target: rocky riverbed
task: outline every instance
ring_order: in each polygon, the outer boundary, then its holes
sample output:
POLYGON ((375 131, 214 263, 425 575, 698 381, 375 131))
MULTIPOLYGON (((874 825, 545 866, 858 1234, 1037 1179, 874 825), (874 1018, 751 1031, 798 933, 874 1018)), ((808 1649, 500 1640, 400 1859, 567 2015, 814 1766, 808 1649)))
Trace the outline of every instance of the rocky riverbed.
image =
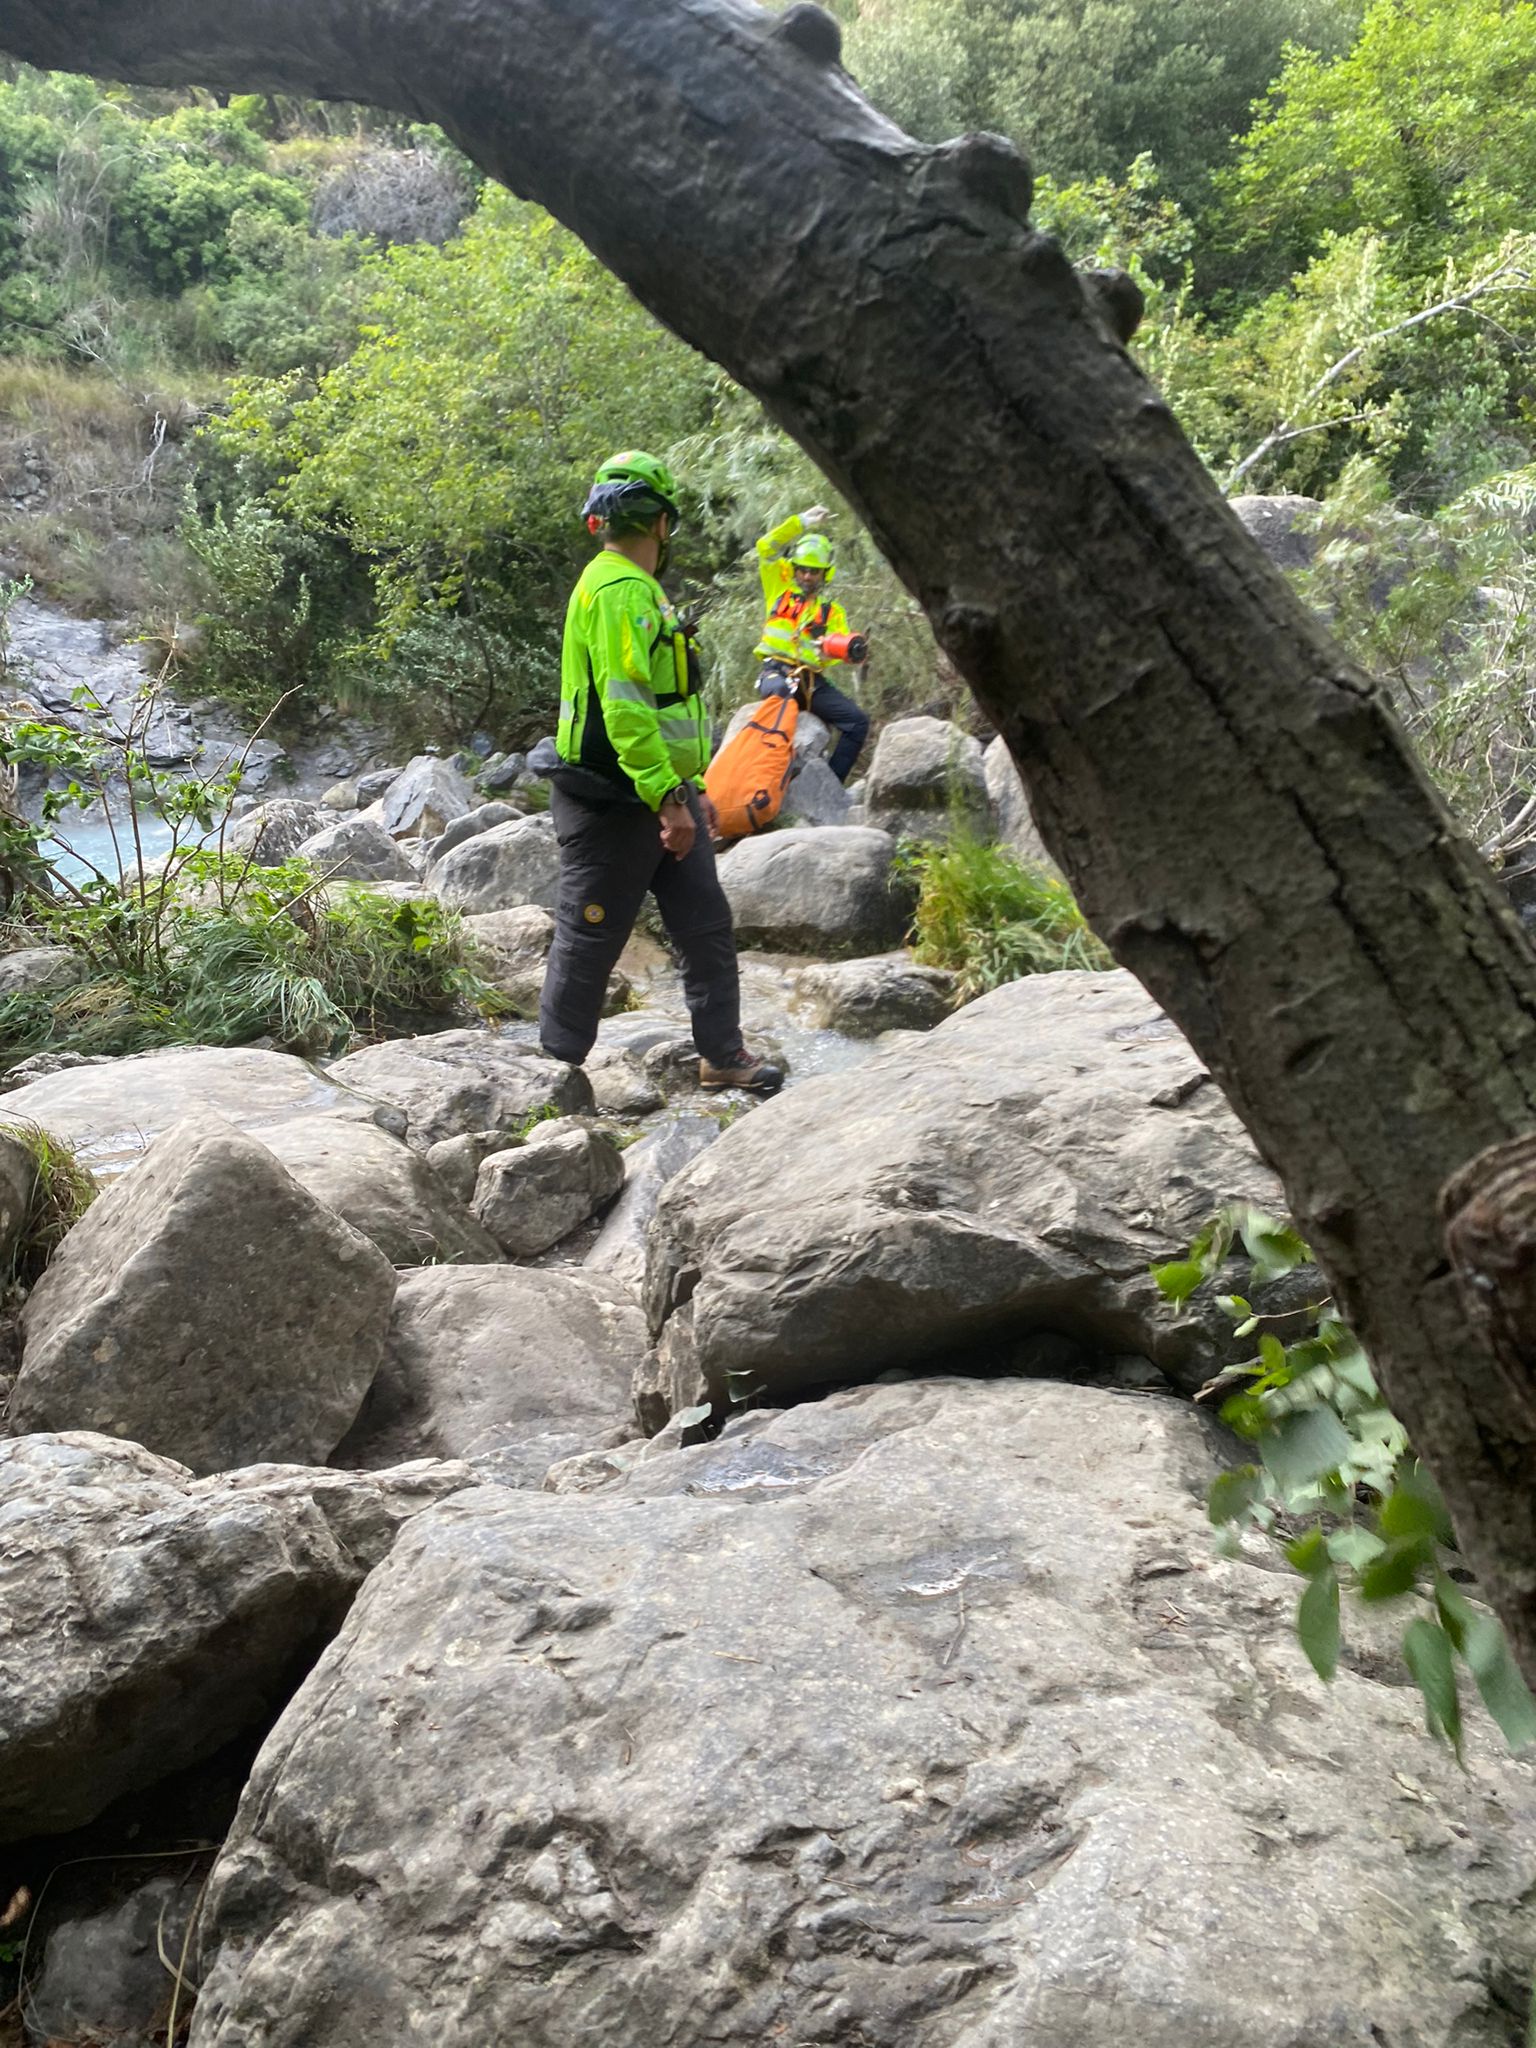
MULTIPOLYGON (((1536 1779, 1475 1721, 1463 1770, 1428 1742, 1388 1624, 1355 1623, 1337 1682, 1321 1686, 1294 1639, 1295 1576, 1261 1537, 1218 1555, 1203 1497, 1238 1447, 1189 1396, 1237 1356, 1227 1315, 1164 1303, 1148 1275, 1232 1197, 1278 1210, 1282 1193, 1182 1036, 1124 973, 1037 974, 956 1010, 954 985, 900 949, 909 900, 895 840, 944 831, 959 786, 977 821, 1026 845, 1029 813, 1007 763, 936 719, 889 726, 855 798, 831 805, 813 775, 787 826, 724 856, 752 1037, 786 1055, 792 1084, 770 1103, 702 1096, 675 967, 652 938, 631 944, 618 1007, 581 1071, 542 1057, 532 1025, 459 1025, 314 1062, 260 1045, 27 1064, 0 1089, 0 1238, 26 1227, 32 1128, 66 1141, 104 1184, 23 1305, 0 1454, 0 1909, 16 2040, 146 2048, 190 2010, 193 2048, 806 2043, 808 2048, 1343 2048, 1514 2048, 1536 1951, 1536 1779)), ((504 988, 535 999, 551 931, 554 838, 516 756, 479 780, 431 757, 258 803, 236 827, 257 861, 302 852, 363 885, 459 906, 504 988)))

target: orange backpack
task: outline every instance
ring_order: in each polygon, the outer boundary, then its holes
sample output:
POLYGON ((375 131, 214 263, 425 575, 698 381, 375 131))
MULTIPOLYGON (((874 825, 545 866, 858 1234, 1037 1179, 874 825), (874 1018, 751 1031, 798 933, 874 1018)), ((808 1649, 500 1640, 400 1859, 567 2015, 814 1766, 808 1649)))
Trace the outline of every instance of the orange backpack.
POLYGON ((792 695, 765 698, 748 722, 722 747, 708 768, 703 784, 719 815, 718 837, 723 841, 735 840, 766 829, 778 816, 794 764, 794 739, 799 713, 798 699, 792 695))

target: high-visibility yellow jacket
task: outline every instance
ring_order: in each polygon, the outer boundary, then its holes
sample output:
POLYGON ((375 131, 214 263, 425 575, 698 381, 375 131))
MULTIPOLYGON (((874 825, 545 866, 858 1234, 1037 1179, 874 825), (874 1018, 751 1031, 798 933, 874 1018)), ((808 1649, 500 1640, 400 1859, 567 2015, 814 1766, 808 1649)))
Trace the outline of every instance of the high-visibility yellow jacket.
POLYGON ((788 551, 806 529, 799 515, 793 515, 755 543, 767 616, 762 637, 754 651, 759 660, 776 660, 822 672, 847 665, 825 658, 819 642, 825 633, 848 633, 848 623, 843 607, 829 596, 826 585, 812 597, 803 596, 795 587, 793 566, 787 558, 788 551))
POLYGON ((619 552, 605 548, 586 566, 571 595, 566 616, 562 652, 560 719, 555 743, 561 758, 621 783, 626 779, 649 808, 657 811, 668 793, 681 782, 701 777, 709 757, 709 733, 702 696, 690 687, 686 634, 657 581, 619 552))

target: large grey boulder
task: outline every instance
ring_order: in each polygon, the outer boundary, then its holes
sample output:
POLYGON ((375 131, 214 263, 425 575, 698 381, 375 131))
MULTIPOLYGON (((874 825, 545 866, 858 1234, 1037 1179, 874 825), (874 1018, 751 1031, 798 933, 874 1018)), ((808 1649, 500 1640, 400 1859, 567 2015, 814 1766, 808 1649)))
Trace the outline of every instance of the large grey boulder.
POLYGON ((524 774, 527 764, 527 756, 519 751, 492 757, 485 762, 477 778, 478 787, 483 791, 498 792, 510 788, 524 774))
POLYGON ((720 1122, 712 1115, 682 1113, 673 1115, 623 1152, 624 1186, 584 1259, 584 1269, 590 1273, 600 1273, 638 1289, 643 1284, 649 1231, 663 1187, 720 1135, 720 1122))
POLYGON ((383 1362, 357 1423, 334 1456, 342 1466, 372 1468, 424 1457, 468 1460, 503 1483, 538 1488, 551 1464, 580 1452, 635 1436, 630 1401, 631 1374, 645 1347, 644 1325, 633 1292, 601 1274, 497 1265, 425 1268, 402 1277, 383 1362))
POLYGON ((652 1233, 646 1302, 660 1347, 657 1384, 643 1390, 649 1414, 761 1385, 772 1395, 956 1355, 973 1346, 1000 1360, 1010 1344, 1040 1331, 1063 1331, 1104 1352, 1149 1357, 1187 1389, 1197 1387, 1225 1361, 1229 1322, 1203 1294, 1174 1314, 1162 1300, 1147 1268, 1179 1255, 1219 1205, 1242 1198, 1283 1213, 1283 1191, 1187 1044, 1128 973, 1038 975, 994 991, 921 1038, 900 1040, 851 1071, 804 1082, 737 1123, 663 1191, 652 1233))
MULTIPOLYGON (((514 1014, 529 1020, 537 1018, 549 953, 555 934, 555 921, 547 910, 533 903, 505 909, 465 915, 462 923, 478 950, 477 969, 483 979, 505 999, 514 1014)), ((631 982, 623 972, 611 972, 603 1003, 604 1017, 626 1011, 633 999, 631 982)))
POLYGON ((915 903, 915 890, 895 870, 895 845, 888 833, 862 826, 832 832, 799 826, 742 841, 721 857, 718 869, 740 944, 782 951, 838 956, 886 951, 901 941, 915 903))
POLYGON ((21 995, 75 986, 85 981, 89 965, 81 954, 65 946, 47 945, 23 948, 0 955, 0 1001, 21 995))
POLYGON ((0 1842, 72 1829, 95 1817, 116 1797, 209 1756, 241 1730, 267 1722, 338 1623, 359 1581, 385 1554, 401 1521, 470 1478, 462 1465, 363 1475, 274 1468, 196 1482, 184 1467, 130 1444, 83 1432, 0 1440, 0 1842))
POLYGON ((371 1118, 379 1106, 325 1076, 302 1058, 254 1048, 182 1047, 114 1059, 70 1064, 0 1096, 0 1127, 31 1124, 49 1130, 97 1174, 111 1175, 134 1163, 155 1139, 190 1112, 212 1112, 243 1128, 255 1128, 306 1112, 371 1118))
POLYGON ((1320 501, 1298 494, 1242 495, 1229 500, 1229 508, 1277 568, 1292 572, 1310 567, 1318 546, 1313 522, 1323 509, 1320 501))
POLYGON ((83 1066, 109 1064, 108 1056, 60 1052, 46 1052, 32 1055, 4 1069, 0 1076, 0 1093, 12 1092, 37 1080, 83 1066))
POLYGON ((799 825, 829 827, 849 823, 852 800, 823 757, 800 756, 796 771, 783 798, 778 821, 782 828, 799 825))
MULTIPOLYGON (((659 1090, 668 1101, 683 1091, 699 1091, 700 1057, 692 1032, 674 1029, 671 1035, 648 1045, 639 1060, 642 1072, 659 1090)), ((755 1040, 758 1052, 772 1057, 766 1042, 755 1040)))
POLYGON ((382 800, 404 770, 397 766, 387 766, 362 773, 356 780, 357 801, 364 806, 369 806, 382 800))
POLYGON ((1053 874, 1059 872, 1047 853, 1034 822, 1027 794, 1017 768, 1000 734, 986 748, 983 759, 986 786, 994 813, 998 838, 1023 862, 1053 874))
POLYGON ((1370 2048, 1502 2048, 1536 1951, 1528 1904, 1536 1804, 1530 1773, 1477 1728, 1465 1774, 1425 1737, 1418 1697, 1382 1659, 1347 1661, 1332 1688, 1316 1681, 1294 1640, 1295 1576, 1213 1553, 1199 1495, 1215 1468, 1202 1418, 1182 1404, 1016 1380, 921 1383, 861 1390, 772 1418, 757 1433, 639 1461, 618 1484, 587 1498, 483 1487, 410 1524, 262 1752, 207 1894, 194 2048, 371 2048, 378 2042, 757 2048, 775 2042, 890 2048, 1370 2048))
POLYGON ((438 837, 432 841, 428 850, 429 865, 439 861, 456 846, 496 826, 510 822, 522 814, 512 805, 501 800, 484 803, 452 820, 438 837))
POLYGON ((595 1107, 599 1113, 621 1118, 641 1117, 660 1109, 665 1101, 663 1091, 645 1070, 639 1059, 625 1050, 598 1045, 588 1057, 584 1070, 592 1088, 595 1107))
POLYGON ((255 866, 274 867, 298 855, 305 842, 330 823, 330 815, 319 804, 292 798, 276 798, 261 802, 226 828, 223 842, 227 853, 249 857, 255 866))
POLYGON ((179 1875, 166 1871, 145 1879, 108 1904, 67 1912, 49 1926, 45 1939, 33 1934, 31 1948, 39 1963, 26 1992, 33 2040, 125 2044, 164 2040, 174 1980, 160 1956, 180 1957, 200 1887, 195 1863, 187 1858, 179 1875))
POLYGON ((547 956, 555 935, 555 921, 549 911, 537 905, 528 904, 490 912, 469 914, 463 917, 464 930, 478 946, 510 963, 521 965, 541 963, 547 956))
POLYGON ((502 1256, 494 1240, 450 1193, 419 1152, 371 1122, 311 1115, 264 1127, 260 1139, 309 1193, 373 1242, 394 1266, 495 1263, 502 1256))
MULTIPOLYGON (((437 1141, 464 1133, 515 1128, 533 1116, 582 1112, 592 1107, 591 1090, 579 1069, 545 1058, 525 1045, 483 1029, 463 1029, 380 1043, 344 1057, 330 1068, 330 1079, 406 1112, 408 1141, 422 1152, 437 1141)), ((11 1098, 0 1109, 3 1117, 11 1098)))
POLYGON ((23 1309, 24 1352, 11 1403, 11 1424, 22 1430, 87 1429, 132 1440, 205 1473, 270 1458, 322 1463, 355 1418, 380 1357, 396 1284, 390 1263, 369 1240, 312 1197, 261 1144, 217 1117, 199 1113, 172 1128, 133 1171, 107 1188, 65 1238, 23 1309))
POLYGON ((298 853, 330 879, 369 882, 411 882, 416 879, 413 867, 378 820, 362 816, 331 823, 303 842, 298 853))
POLYGON ((464 929, 478 950, 477 971, 524 1016, 536 1016, 555 925, 550 912, 532 903, 511 908, 464 916, 464 929))
POLYGON ((466 1463, 430 1456, 410 1457, 390 1465, 370 1467, 367 1471, 264 1462, 196 1481, 188 1490, 193 1498, 226 1502, 252 1494, 269 1503, 286 1502, 307 1512, 311 1506, 321 1515, 350 1561, 355 1579, 360 1579, 386 1557, 402 1524, 451 1493, 475 1482, 476 1475, 466 1463))
MULTIPOLYGON (((432 1173, 466 1211, 473 1202, 480 1167, 491 1154, 509 1149, 521 1143, 520 1133, 513 1131, 480 1131, 464 1133, 437 1141, 427 1148, 423 1156, 432 1173)), ((501 1258, 498 1247, 495 1258, 501 1258)))
POLYGON ((980 743, 953 722, 925 715, 894 720, 881 729, 867 773, 864 800, 869 822, 899 838, 931 840, 946 838, 956 821, 980 836, 990 836, 991 814, 980 743))
POLYGON ((468 914, 486 913, 532 903, 553 910, 558 896, 559 858, 553 820, 545 814, 514 818, 477 835, 449 851, 431 870, 431 887, 444 905, 468 914))
POLYGON ((529 1258, 551 1248, 615 1197, 625 1183, 621 1148, 611 1133, 574 1119, 559 1119, 534 1126, 523 1145, 489 1156, 479 1168, 473 1206, 475 1215, 511 1258, 529 1258))
POLYGON ((917 965, 906 952, 847 961, 819 964, 798 971, 794 982, 797 1003, 809 1010, 817 1025, 858 1037, 873 1037, 892 1029, 931 1030, 955 1008, 958 978, 947 970, 917 965))
POLYGON ((417 837, 434 840, 454 819, 475 807, 476 797, 470 784, 452 764, 436 757, 424 755, 413 758, 390 783, 379 799, 381 824, 393 838, 417 837))

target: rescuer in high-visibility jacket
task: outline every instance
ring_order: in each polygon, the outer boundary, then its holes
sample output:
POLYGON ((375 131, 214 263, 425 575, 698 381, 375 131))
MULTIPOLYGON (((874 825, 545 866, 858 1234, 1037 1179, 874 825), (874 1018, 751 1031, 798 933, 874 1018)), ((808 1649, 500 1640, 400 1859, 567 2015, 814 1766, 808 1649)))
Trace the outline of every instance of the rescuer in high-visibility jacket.
POLYGON ((868 735, 870 720, 864 709, 829 680, 829 672, 841 675, 850 667, 846 660, 829 658, 821 645, 825 637, 849 635, 845 609, 827 592, 836 572, 831 544, 824 535, 810 531, 828 518, 826 507, 814 506, 787 519, 755 543, 767 617, 755 654, 763 665, 758 678, 759 695, 790 695, 795 688, 790 672, 797 668, 810 671, 814 679, 807 708, 838 734, 829 764, 840 781, 846 782, 868 735))
POLYGON ((561 854, 556 929, 540 1000, 540 1040, 546 1054, 579 1066, 596 1040, 608 980, 649 890, 683 964, 684 985, 704 1088, 740 1087, 769 1094, 782 1084, 782 1072, 748 1053, 741 1036, 739 976, 730 910, 714 868, 712 806, 697 785, 708 762, 710 733, 687 635, 658 581, 678 519, 677 486, 669 468, 645 452, 631 449, 602 464, 583 510, 590 531, 603 537, 603 547, 581 574, 568 604, 562 649, 560 714, 549 800, 561 854))

